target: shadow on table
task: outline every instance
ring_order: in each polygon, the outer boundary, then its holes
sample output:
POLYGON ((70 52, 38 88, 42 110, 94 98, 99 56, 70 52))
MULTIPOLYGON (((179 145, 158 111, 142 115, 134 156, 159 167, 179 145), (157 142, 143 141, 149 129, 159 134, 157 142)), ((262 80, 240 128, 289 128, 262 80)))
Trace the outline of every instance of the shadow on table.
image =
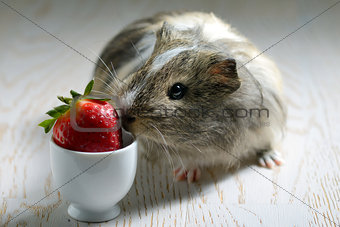
MULTIPOLYGON (((143 158, 139 159, 135 181, 129 192, 120 203, 121 213, 118 217, 110 222, 114 223, 123 221, 127 216, 136 217, 146 216, 154 210, 162 208, 168 209, 169 206, 179 203, 183 203, 197 197, 200 197, 212 188, 219 182, 232 177, 237 172, 247 168, 249 165, 253 165, 256 160, 254 156, 245 161, 237 168, 226 169, 218 166, 213 168, 202 170, 202 174, 201 179, 197 182, 189 184, 185 181, 177 182, 173 179, 172 172, 169 166, 163 165, 157 163, 153 164, 143 158)), ((87 223, 79 222, 68 216, 67 211, 68 203, 63 200, 62 196, 47 206, 41 204, 33 206, 28 211, 11 222, 4 226, 14 226, 30 224, 35 224, 38 226, 45 223, 51 226, 87 226, 87 223)))
POLYGON ((191 199, 202 196, 202 194, 214 187, 218 182, 226 180, 232 177, 237 172, 247 168, 247 167, 256 163, 256 157, 249 157, 249 159, 245 160, 237 167, 227 169, 223 167, 219 166, 202 170, 202 175, 200 181, 189 184, 185 181, 176 182, 173 177, 171 169, 169 165, 165 166, 158 163, 154 164, 142 158, 139 159, 135 181, 129 192, 120 203, 122 209, 122 213, 117 219, 120 223, 120 219, 129 216, 144 216, 151 212, 160 208, 164 208, 166 209, 173 204, 182 203, 191 199))

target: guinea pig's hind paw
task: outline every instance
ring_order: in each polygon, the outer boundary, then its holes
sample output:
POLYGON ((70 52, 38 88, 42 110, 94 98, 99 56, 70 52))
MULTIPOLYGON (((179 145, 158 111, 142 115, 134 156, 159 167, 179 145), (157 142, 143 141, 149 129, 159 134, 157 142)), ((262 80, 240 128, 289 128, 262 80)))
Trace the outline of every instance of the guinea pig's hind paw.
POLYGON ((275 166, 279 166, 284 164, 284 160, 281 158, 279 153, 274 150, 265 150, 267 151, 262 151, 258 152, 258 162, 260 166, 265 167, 270 169, 274 167, 275 166))
POLYGON ((178 167, 180 168, 177 168, 173 171, 174 177, 176 180, 177 181, 187 180, 189 184, 193 182, 198 181, 201 175, 201 171, 198 167, 194 168, 190 168, 186 169, 182 167, 178 167))

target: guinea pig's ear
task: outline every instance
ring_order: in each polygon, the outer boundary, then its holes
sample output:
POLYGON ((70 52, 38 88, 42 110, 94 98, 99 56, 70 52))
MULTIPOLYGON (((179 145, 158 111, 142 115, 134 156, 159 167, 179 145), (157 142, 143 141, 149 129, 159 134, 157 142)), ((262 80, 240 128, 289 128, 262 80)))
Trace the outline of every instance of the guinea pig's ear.
POLYGON ((228 93, 232 93, 237 90, 240 86, 241 84, 237 71, 237 67, 235 59, 230 58, 225 60, 215 63, 209 68, 208 72, 211 76, 211 79, 213 79, 215 83, 216 83, 226 88, 228 93))
POLYGON ((172 39, 173 35, 174 27, 167 22, 165 21, 162 26, 157 35, 157 39, 165 39, 169 40, 172 39))

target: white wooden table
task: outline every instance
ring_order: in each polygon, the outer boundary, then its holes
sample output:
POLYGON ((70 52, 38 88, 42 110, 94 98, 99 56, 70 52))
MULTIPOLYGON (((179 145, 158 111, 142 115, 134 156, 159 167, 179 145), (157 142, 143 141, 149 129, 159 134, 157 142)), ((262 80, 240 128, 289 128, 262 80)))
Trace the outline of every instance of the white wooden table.
MULTIPOLYGON (((254 165, 227 173, 211 170, 204 172, 201 182, 189 185, 184 182, 174 183, 170 169, 157 165, 152 165, 140 158, 135 182, 127 196, 120 203, 122 211, 119 217, 109 222, 93 224, 77 222, 67 215, 67 204, 58 191, 47 197, 57 186, 53 184, 49 161, 49 138, 37 124, 47 117, 43 113, 59 103, 55 95, 66 95, 70 88, 81 90, 90 79, 94 65, 90 62, 0 2, 0 208, 0 225, 9 226, 240 226, 333 226, 340 223, 340 117, 339 94, 340 78, 340 31, 339 27, 340 13, 340 4, 331 9, 266 52, 278 63, 284 78, 284 88, 289 110, 287 134, 281 149, 287 165, 273 170, 262 169, 254 165)), ((139 1, 135 0, 121 1, 12 1, 6 0, 10 5, 89 58, 94 60, 105 44, 119 29, 135 19, 152 14, 160 10, 185 9, 212 11, 230 22, 263 50, 321 12, 335 2, 330 0, 321 1, 246 1, 229 3, 223 0, 217 1, 139 1)))

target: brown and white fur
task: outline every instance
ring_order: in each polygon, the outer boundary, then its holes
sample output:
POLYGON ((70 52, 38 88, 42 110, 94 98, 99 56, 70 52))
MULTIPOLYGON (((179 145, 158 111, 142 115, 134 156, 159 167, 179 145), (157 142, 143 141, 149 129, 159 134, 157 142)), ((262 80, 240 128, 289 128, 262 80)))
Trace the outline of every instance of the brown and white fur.
POLYGON ((190 182, 199 179, 200 169, 208 166, 219 165, 228 167, 239 164, 241 159, 257 154, 261 165, 269 167, 281 164, 281 160, 274 150, 275 145, 281 140, 285 124, 285 108, 282 100, 281 77, 274 63, 260 53, 256 47, 229 25, 211 13, 191 12, 169 12, 156 15, 130 24, 110 41, 102 53, 94 74, 96 91, 120 97, 116 104, 122 110, 124 127, 136 136, 149 159, 167 158, 175 161, 174 173, 177 180, 186 179, 190 182), (169 99, 169 91, 176 82, 187 86, 186 94, 179 100, 169 99), (207 110, 211 114, 187 114, 193 109, 202 111, 207 110), (223 109, 228 109, 227 116, 221 114, 223 109), (251 111, 261 110, 261 115, 251 111), (244 116, 247 110, 249 115, 244 116))

